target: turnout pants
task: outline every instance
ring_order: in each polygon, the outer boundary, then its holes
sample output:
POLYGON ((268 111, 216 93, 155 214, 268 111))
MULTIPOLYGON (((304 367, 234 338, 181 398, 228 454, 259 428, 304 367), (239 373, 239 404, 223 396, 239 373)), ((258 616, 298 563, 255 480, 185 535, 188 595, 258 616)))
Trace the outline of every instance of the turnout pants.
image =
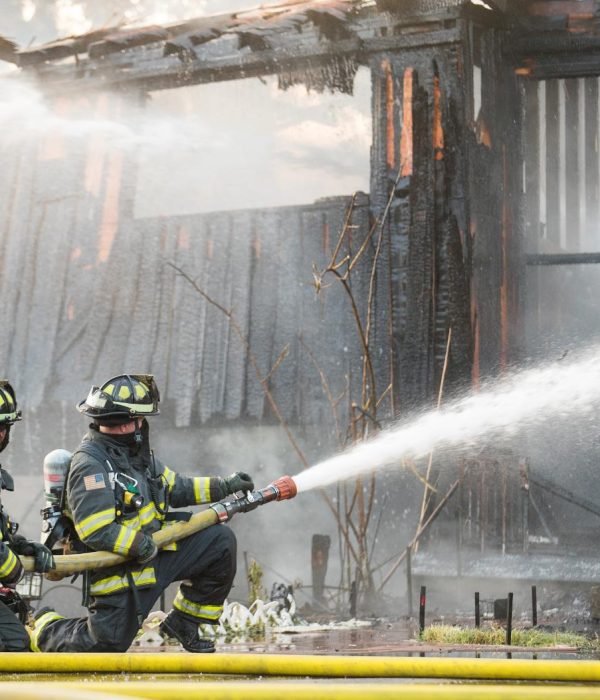
POLYGON ((0 602, 0 651, 11 652, 30 651, 30 642, 28 633, 26 629, 17 617, 4 603, 0 602))
POLYGON ((63 652, 124 652, 129 648, 140 627, 138 615, 144 619, 167 586, 175 581, 182 581, 174 603, 175 607, 181 615, 198 623, 217 624, 223 604, 232 586, 236 570, 236 543, 235 536, 229 527, 224 525, 215 525, 179 541, 177 551, 161 551, 153 561, 157 581, 152 586, 137 590, 136 596, 131 589, 109 595, 92 597, 87 618, 59 618, 42 628, 37 640, 40 651, 63 652))

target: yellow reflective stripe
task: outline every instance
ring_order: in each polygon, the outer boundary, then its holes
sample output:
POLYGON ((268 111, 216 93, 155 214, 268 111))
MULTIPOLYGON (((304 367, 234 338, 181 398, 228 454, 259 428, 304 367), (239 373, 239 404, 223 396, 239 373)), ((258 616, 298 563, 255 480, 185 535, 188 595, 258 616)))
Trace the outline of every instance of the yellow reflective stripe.
POLYGON ((113 507, 91 515, 78 522, 73 523, 80 538, 84 540, 100 529, 113 521, 115 516, 115 509, 113 507))
MULTIPOLYGON (((99 596, 110 594, 124 589, 129 588, 129 581, 127 576, 112 576, 92 583, 90 587, 90 594, 99 596)), ((150 566, 140 570, 131 572, 134 583, 137 587, 155 584, 156 580, 154 567, 150 566)))
POLYGON ((140 520, 142 525, 146 525, 150 523, 158 517, 154 502, 150 502, 147 506, 143 507, 138 513, 140 520))
POLYGON ((150 413, 156 410, 154 404, 138 404, 130 403, 120 400, 115 400, 115 404, 128 408, 133 413, 150 413))
POLYGON ((172 488, 175 482, 176 477, 176 473, 166 466, 164 466, 164 469, 162 474, 166 480, 169 487, 172 488))
POLYGON ((0 531, 0 541, 4 540, 3 539, 3 535, 1 529, 0 531))
POLYGON ((223 605, 212 605, 195 603, 185 598, 181 592, 179 589, 172 606, 183 612, 198 618, 203 618, 211 620, 218 620, 222 613, 223 609, 223 605))
POLYGON ((50 623, 60 619, 66 619, 62 616, 54 611, 48 611, 35 620, 34 628, 30 633, 30 644, 32 651, 39 652, 41 651, 38 645, 39 636, 50 623))
POLYGON ((193 477, 194 487, 194 495, 196 504, 206 503, 210 502, 210 477, 193 477))
POLYGON ((141 525, 140 519, 136 513, 132 517, 121 519, 120 523, 121 525, 139 530, 141 525))
POLYGON ((122 520, 122 524, 137 528, 138 529, 152 522, 156 519, 161 520, 163 519, 155 508, 155 504, 151 502, 138 511, 136 514, 131 517, 126 518, 122 520))
POLYGON ((125 526, 121 526, 120 531, 113 548, 113 551, 120 554, 127 555, 130 549, 137 532, 136 530, 125 526))
POLYGON ((0 578, 3 578, 9 576, 13 573, 19 562, 16 556, 11 549, 7 549, 8 554, 7 558, 4 563, 0 568, 0 578))
POLYGON ((12 412, 0 414, 0 420, 3 421, 13 421, 17 420, 18 414, 17 410, 16 412, 12 412))

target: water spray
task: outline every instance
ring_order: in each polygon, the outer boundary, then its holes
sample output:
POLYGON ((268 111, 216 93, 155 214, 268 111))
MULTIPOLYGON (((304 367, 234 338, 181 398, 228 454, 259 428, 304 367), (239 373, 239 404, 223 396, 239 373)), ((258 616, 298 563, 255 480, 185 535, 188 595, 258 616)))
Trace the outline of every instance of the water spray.
MULTIPOLYGON (((159 549, 213 525, 230 521, 235 514, 249 512, 265 504, 275 501, 289 500, 297 495, 297 487, 293 477, 284 476, 265 487, 239 496, 234 495, 213 504, 207 509, 192 516, 188 522, 175 521, 152 535, 159 549)), ((92 569, 109 567, 125 563, 128 559, 116 553, 99 551, 80 554, 60 555, 55 556, 56 568, 46 577, 57 580, 66 575, 92 569)), ((26 571, 34 571, 34 557, 20 557, 26 571)))

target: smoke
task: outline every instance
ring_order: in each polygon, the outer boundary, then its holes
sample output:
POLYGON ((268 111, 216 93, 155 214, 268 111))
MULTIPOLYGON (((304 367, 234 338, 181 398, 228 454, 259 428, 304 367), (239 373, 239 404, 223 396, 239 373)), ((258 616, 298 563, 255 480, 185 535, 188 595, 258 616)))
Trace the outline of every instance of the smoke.
MULTIPOLYGON (((69 36, 81 34, 93 29, 118 25, 138 26, 156 24, 164 24, 207 15, 237 11, 250 8, 258 4, 247 0, 4 0, 2 9, 4 24, 3 29, 21 45, 38 44, 69 36)), ((274 4, 277 0, 267 0, 259 4, 265 5, 274 4)))
POLYGON ((122 104, 118 119, 96 117, 94 107, 87 103, 80 106, 71 105, 62 112, 48 101, 34 83, 22 77, 0 77, 0 145, 16 145, 39 138, 66 139, 71 143, 84 142, 92 136, 104 137, 117 149, 133 151, 142 148, 151 148, 158 157, 164 152, 183 148, 195 150, 217 148, 223 144, 198 123, 192 123, 173 115, 151 114, 132 104, 122 104))
POLYGON ((21 16, 24 22, 30 22, 35 15, 37 7, 34 0, 22 0, 21 16))
POLYGON ((75 0, 56 0, 55 9, 55 23, 58 34, 68 36, 86 33, 92 29, 93 23, 91 19, 87 17, 84 6, 75 0))

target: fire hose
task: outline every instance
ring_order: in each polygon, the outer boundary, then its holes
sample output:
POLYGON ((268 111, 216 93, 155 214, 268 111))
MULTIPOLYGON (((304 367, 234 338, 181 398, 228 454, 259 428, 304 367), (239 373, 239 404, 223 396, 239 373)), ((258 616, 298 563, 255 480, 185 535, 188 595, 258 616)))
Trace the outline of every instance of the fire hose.
MULTIPOLYGON (((216 524, 228 522, 235 514, 249 512, 269 502, 287 500, 297 496, 297 486, 290 476, 284 476, 263 488, 238 497, 234 495, 213 504, 207 510, 194 514, 187 522, 175 521, 151 536, 159 549, 216 524)), ((113 566, 126 562, 129 558, 111 552, 96 551, 87 553, 54 556, 56 568, 51 571, 50 578, 59 577, 87 570, 113 566)), ((24 556, 20 558, 26 571, 34 571, 34 558, 24 556)))

